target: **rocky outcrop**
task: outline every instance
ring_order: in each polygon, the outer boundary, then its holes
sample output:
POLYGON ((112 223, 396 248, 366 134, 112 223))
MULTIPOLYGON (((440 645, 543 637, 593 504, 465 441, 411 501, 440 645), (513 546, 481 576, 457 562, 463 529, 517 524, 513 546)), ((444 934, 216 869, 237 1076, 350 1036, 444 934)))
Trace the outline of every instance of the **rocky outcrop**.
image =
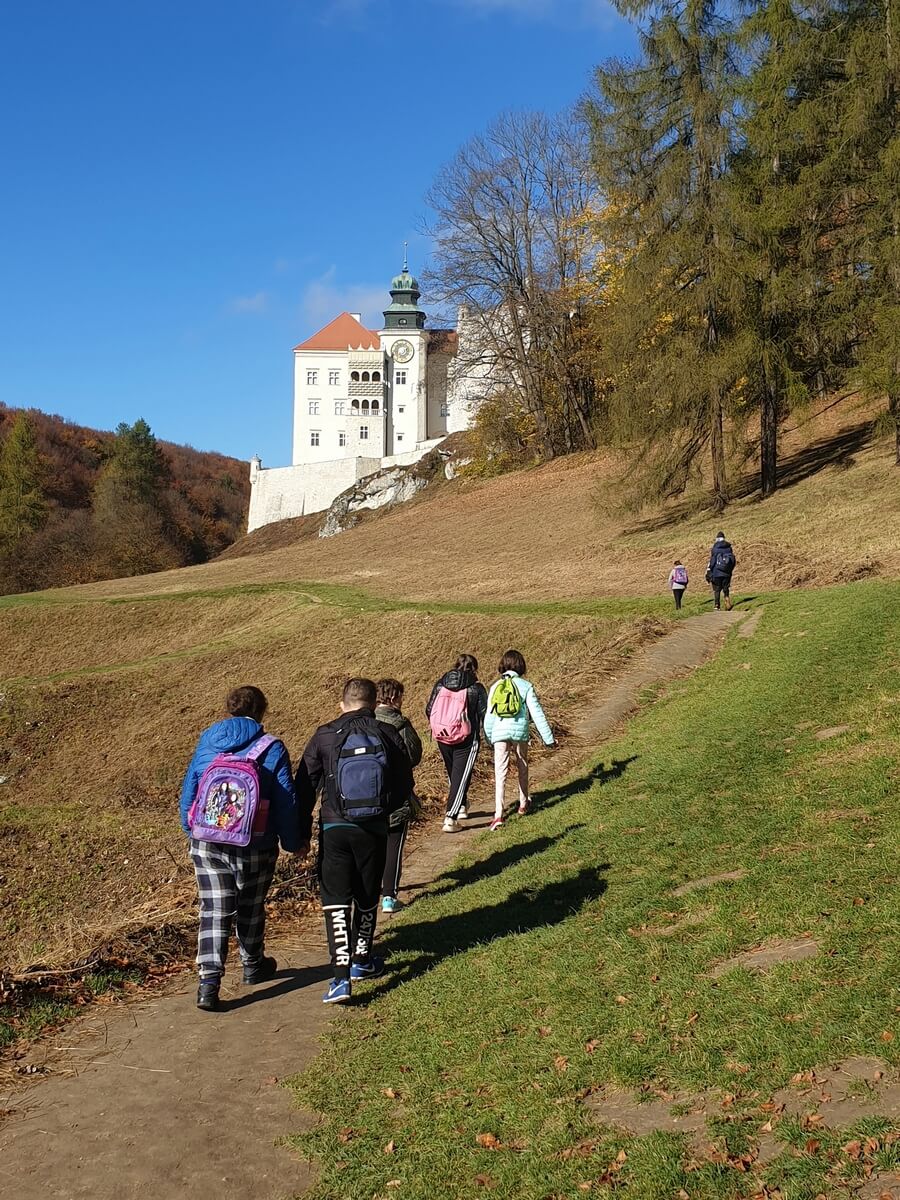
POLYGON ((360 512, 394 505, 408 501, 424 489, 442 481, 455 479, 461 469, 469 460, 464 436, 452 435, 413 465, 387 467, 366 477, 340 494, 332 503, 318 532, 318 537, 331 537, 346 531, 357 524, 360 512))

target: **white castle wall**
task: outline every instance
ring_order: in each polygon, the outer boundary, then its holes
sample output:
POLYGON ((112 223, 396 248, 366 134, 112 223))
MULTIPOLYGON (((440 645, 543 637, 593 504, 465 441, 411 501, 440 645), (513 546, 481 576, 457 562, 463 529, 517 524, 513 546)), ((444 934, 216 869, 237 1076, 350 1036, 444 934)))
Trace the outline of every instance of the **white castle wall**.
POLYGON ((256 459, 251 465, 251 494, 248 518, 248 532, 270 523, 326 510, 337 495, 366 476, 380 469, 381 458, 348 458, 297 466, 263 469, 256 459))

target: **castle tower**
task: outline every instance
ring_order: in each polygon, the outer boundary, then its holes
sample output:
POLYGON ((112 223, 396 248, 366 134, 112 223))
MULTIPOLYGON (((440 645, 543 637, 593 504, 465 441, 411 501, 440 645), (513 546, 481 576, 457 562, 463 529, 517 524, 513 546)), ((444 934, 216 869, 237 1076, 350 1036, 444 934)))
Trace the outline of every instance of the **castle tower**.
POLYGON ((415 449, 416 445, 427 438, 427 406, 426 389, 427 343, 428 335, 424 328, 426 315, 419 306, 420 290, 418 282, 409 272, 406 253, 401 273, 393 278, 390 290, 391 303, 384 312, 385 327, 379 333, 380 342, 388 363, 388 382, 387 401, 388 427, 386 431, 387 454, 401 454, 415 449))

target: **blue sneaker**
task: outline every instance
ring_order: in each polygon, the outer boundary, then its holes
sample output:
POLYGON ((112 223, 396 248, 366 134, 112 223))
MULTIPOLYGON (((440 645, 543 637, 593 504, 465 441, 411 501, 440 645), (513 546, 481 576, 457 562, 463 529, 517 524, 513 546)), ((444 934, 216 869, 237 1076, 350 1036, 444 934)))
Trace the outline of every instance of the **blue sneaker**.
POLYGON ((351 983, 349 979, 334 979, 328 988, 323 998, 323 1002, 327 1004, 336 1003, 348 1003, 351 999, 351 983))
POLYGON ((385 896, 382 900, 382 913, 394 913, 397 908, 397 902, 395 898, 391 896, 385 896))
POLYGON ((385 963, 383 958, 373 955, 368 962, 363 964, 353 963, 351 967, 351 979, 355 981, 378 978, 385 972, 385 963))

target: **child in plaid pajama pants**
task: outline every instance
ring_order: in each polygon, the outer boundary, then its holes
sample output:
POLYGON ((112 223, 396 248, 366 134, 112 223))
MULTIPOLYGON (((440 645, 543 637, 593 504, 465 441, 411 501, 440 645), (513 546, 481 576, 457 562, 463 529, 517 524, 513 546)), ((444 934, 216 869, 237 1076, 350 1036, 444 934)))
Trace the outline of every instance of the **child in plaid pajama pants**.
POLYGON ((235 925, 245 984, 257 984, 273 977, 277 966, 275 959, 264 955, 265 899, 274 875, 279 848, 302 857, 309 851, 309 839, 302 837, 288 751, 278 739, 263 739, 262 721, 268 704, 259 688, 248 685, 234 689, 225 700, 228 716, 202 732, 183 783, 180 805, 181 825, 190 840, 190 852, 198 886, 200 910, 197 962, 200 977, 197 1004, 201 1009, 215 1010, 219 1003, 219 991, 227 957, 230 935, 235 925), (250 846, 240 847, 191 838, 190 813, 203 772, 223 752, 241 757, 253 752, 254 744, 259 746, 257 761, 261 793, 269 805, 265 832, 254 833, 250 846))

